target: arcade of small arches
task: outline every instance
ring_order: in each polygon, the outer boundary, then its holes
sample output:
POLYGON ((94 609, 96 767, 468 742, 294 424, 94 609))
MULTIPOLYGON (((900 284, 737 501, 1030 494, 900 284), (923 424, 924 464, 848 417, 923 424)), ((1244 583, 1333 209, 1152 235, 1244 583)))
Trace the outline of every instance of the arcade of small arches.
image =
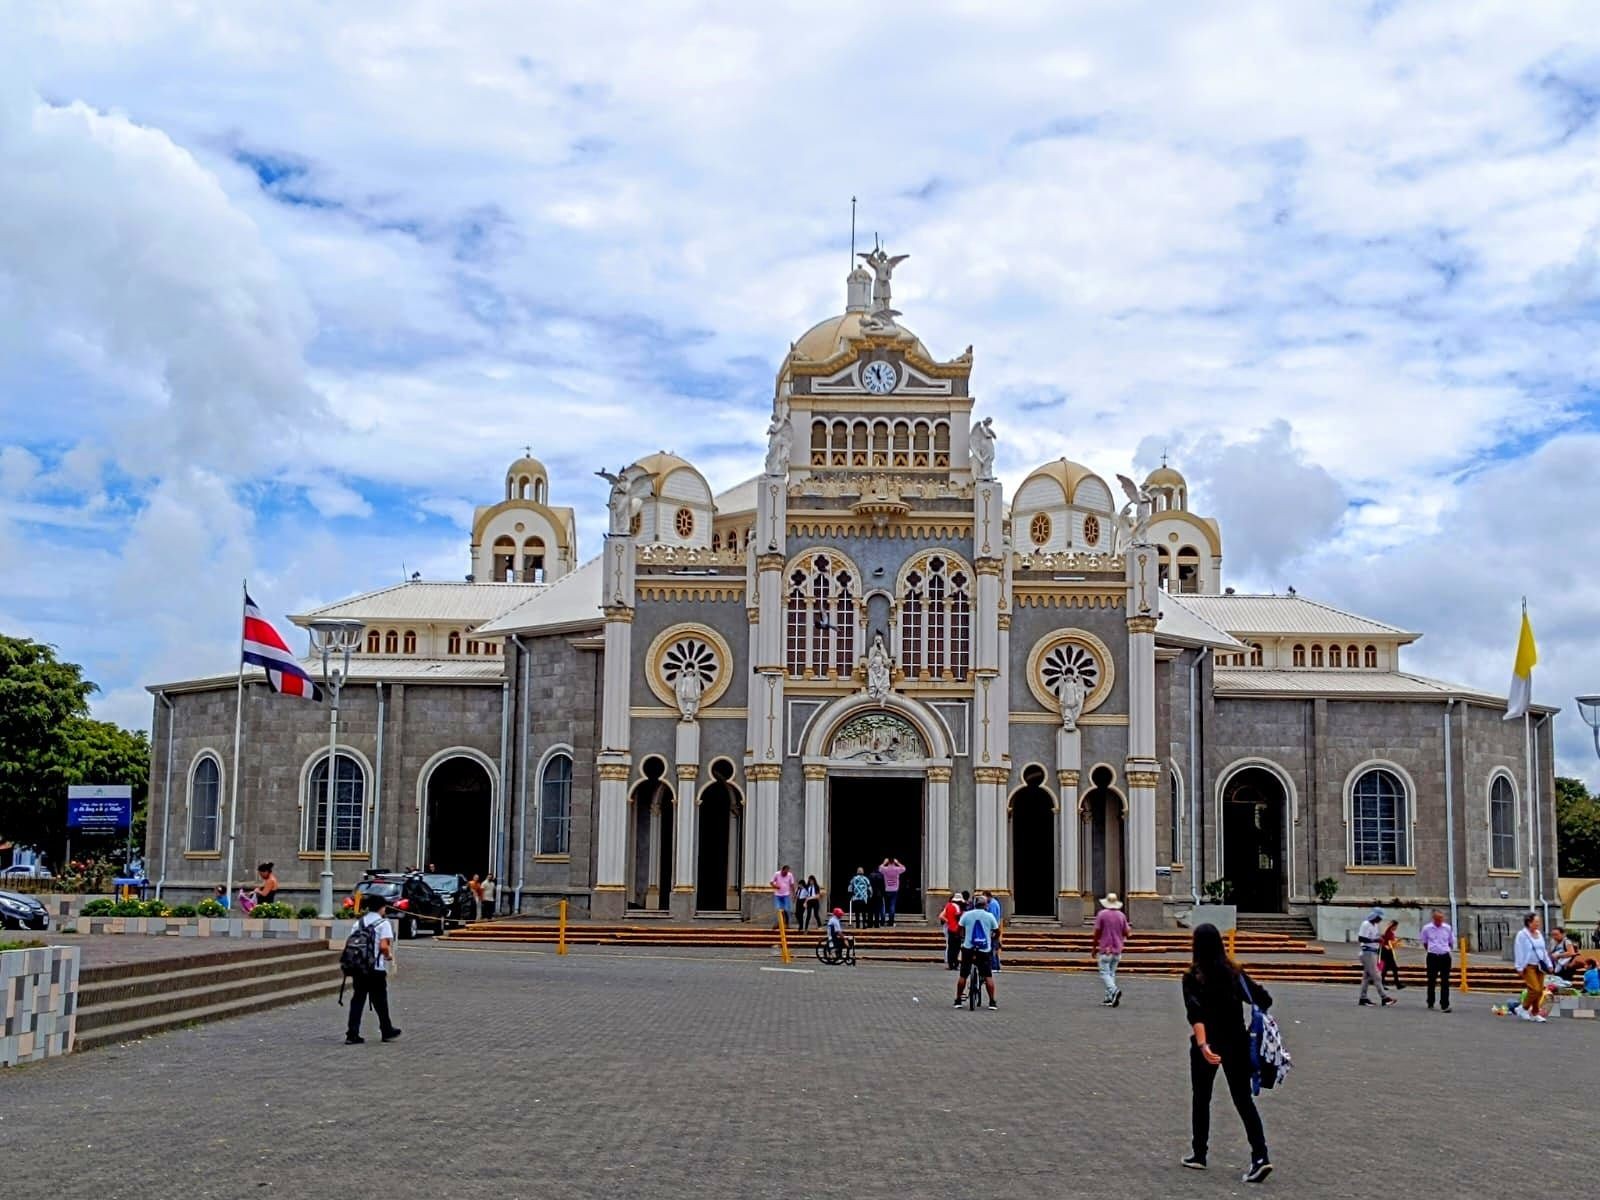
POLYGON ((519 548, 517 539, 510 535, 499 535, 492 544, 493 579, 499 582, 518 582, 537 583, 546 581, 546 568, 547 548, 544 539, 535 535, 524 538, 519 548))
POLYGON ((951 431, 948 421, 936 419, 868 419, 818 418, 812 421, 810 463, 812 467, 860 467, 889 469, 948 468, 950 464, 951 431))
POLYGON ((1238 667, 1287 666, 1315 669, 1338 669, 1377 670, 1382 668, 1383 660, 1377 644, 1336 643, 1295 643, 1289 649, 1289 662, 1268 662, 1274 654, 1273 650, 1256 641, 1248 641, 1248 651, 1216 654, 1216 664, 1223 667, 1238 667))
POLYGON ((393 627, 367 629, 363 648, 366 655, 381 655, 385 657, 414 656, 426 657, 497 656, 503 652, 501 639, 470 637, 471 630, 453 629, 444 632, 442 638, 435 632, 425 630, 420 634, 415 628, 393 627))

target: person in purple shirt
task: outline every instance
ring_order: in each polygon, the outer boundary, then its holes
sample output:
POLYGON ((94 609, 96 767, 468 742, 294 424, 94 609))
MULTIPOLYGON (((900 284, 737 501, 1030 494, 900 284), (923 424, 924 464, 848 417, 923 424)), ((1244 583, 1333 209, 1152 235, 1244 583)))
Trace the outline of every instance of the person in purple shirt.
POLYGON ((1093 929, 1093 941, 1098 960, 1100 976, 1106 990, 1102 1006, 1115 1007, 1120 1004, 1122 992, 1116 981, 1116 972, 1128 930, 1128 922, 1122 911, 1123 905, 1116 893, 1112 892, 1100 901, 1101 907, 1095 918, 1093 929))
POLYGON ((1453 927, 1445 921, 1443 910, 1435 909, 1432 913, 1430 922, 1422 926, 1418 941, 1426 953, 1426 999, 1428 1010, 1434 1009, 1436 980, 1439 988, 1440 1012, 1447 1013, 1451 1012, 1449 989, 1453 950, 1455 943, 1453 927))
POLYGON ((885 859, 878 868, 884 878, 884 913, 889 927, 894 927, 901 879, 907 869, 898 859, 891 856, 885 859))

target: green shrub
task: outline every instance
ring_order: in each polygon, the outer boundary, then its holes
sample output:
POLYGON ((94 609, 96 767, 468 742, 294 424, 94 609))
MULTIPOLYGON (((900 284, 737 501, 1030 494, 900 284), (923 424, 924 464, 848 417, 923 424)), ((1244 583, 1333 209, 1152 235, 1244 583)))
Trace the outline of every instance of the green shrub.
POLYGON ((142 902, 142 915, 146 917, 164 917, 169 915, 170 910, 168 905, 160 899, 153 899, 142 902))
POLYGON ((195 905, 183 903, 173 906, 170 911, 169 915, 175 918, 191 918, 199 915, 195 905))
POLYGON ((195 907, 196 914, 202 917, 215 918, 227 916, 228 911, 218 900, 208 898, 199 902, 195 907))
POLYGON ((317 905, 313 904, 303 904, 296 911, 296 916, 301 919, 309 919, 319 917, 319 909, 317 905))
POLYGON ((41 948, 45 947, 46 943, 36 939, 26 940, 0 940, 0 952, 15 950, 23 950, 41 948))
POLYGON ((114 901, 106 897, 99 897, 86 903, 80 911, 81 915, 93 917, 111 915, 116 906, 114 901))
POLYGON ((144 902, 137 900, 130 899, 115 902, 110 909, 110 915, 118 917, 142 917, 146 915, 144 902))
POLYGON ((295 915, 295 910, 291 905, 281 902, 258 903, 249 914, 253 917, 260 919, 292 919, 295 915))
POLYGON ((1205 882, 1202 888, 1202 893, 1208 902, 1216 904, 1228 904, 1233 892, 1233 883, 1225 877, 1205 882))
POLYGON ((1314 884, 1315 892, 1320 902, 1325 904, 1332 902, 1340 887, 1339 879, 1329 876, 1318 879, 1314 884))

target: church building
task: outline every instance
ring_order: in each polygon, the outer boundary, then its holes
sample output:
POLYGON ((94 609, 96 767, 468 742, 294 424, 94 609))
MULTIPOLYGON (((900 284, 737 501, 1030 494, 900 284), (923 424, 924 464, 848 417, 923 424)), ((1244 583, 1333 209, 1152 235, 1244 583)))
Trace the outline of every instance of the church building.
MULTIPOLYGON (((993 888, 1011 916, 1077 925, 1116 891, 1140 928, 1175 924, 1213 884, 1245 913, 1311 915, 1334 884, 1320 920, 1353 921, 1367 904, 1439 906, 1500 918, 1555 881, 1551 709, 1506 723, 1506 699, 1406 672, 1401 657, 1419 634, 1300 595, 1241 595, 1224 585, 1223 530, 1196 509, 1184 476, 1165 464, 1139 483, 1063 459, 1038 465, 1008 497, 994 470, 997 437, 1028 438, 982 419, 972 388, 973 350, 940 359, 901 323, 890 294, 897 258, 875 248, 847 278, 845 310, 802 333, 779 364, 761 473, 718 495, 692 463, 663 450, 607 472, 609 528, 598 556, 580 558, 572 509, 554 506, 547 471, 530 454, 510 466, 501 501, 476 511, 466 582, 407 581, 292 618, 354 617, 366 627, 343 697, 334 790, 336 875, 342 889, 370 867, 494 873, 517 911, 547 914, 561 898, 592 918, 766 919, 777 867, 816 877, 836 904, 855 870, 894 855, 906 865, 900 909, 931 915, 953 889, 993 888)), ((174 893, 206 893, 220 881, 231 791, 234 671, 155 688, 149 861, 174 893)), ((258 677, 247 685, 237 819, 241 861, 274 860, 286 891, 314 897, 322 859, 329 770, 325 712, 269 693, 258 677)))

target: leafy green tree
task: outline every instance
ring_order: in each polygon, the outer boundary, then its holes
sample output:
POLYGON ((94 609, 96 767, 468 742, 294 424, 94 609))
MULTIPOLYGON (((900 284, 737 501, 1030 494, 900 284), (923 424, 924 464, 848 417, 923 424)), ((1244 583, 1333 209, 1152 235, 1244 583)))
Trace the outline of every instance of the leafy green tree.
POLYGON ((1600 878, 1600 798, 1590 794, 1581 780, 1567 777, 1556 777, 1556 805, 1558 868, 1562 876, 1570 878, 1600 878))
POLYGON ((97 689, 78 665, 59 660, 53 647, 29 640, 0 635, 0 838, 42 850, 57 864, 62 861, 66 836, 66 787, 78 783, 113 783, 133 786, 136 825, 146 801, 149 757, 148 740, 143 732, 133 732, 89 717, 89 698, 97 689))

